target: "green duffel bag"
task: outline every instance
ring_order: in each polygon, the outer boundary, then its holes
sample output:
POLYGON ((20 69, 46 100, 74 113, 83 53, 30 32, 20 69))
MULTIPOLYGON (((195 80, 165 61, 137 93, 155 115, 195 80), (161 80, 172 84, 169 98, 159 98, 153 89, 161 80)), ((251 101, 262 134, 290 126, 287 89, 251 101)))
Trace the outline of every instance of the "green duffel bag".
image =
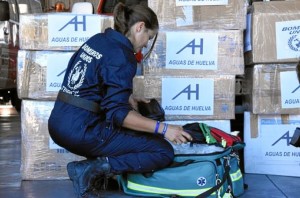
MULTIPOLYGON (((176 155, 174 159, 174 163, 168 167, 150 174, 126 174, 119 176, 118 180, 125 193, 131 195, 147 197, 208 197, 212 198, 227 197, 236 197, 242 195, 244 191, 244 184, 243 175, 240 169, 238 155, 233 147, 229 147, 220 152, 215 152, 207 154, 184 154, 176 155)), ((243 144, 239 145, 239 149, 244 146, 243 144)))

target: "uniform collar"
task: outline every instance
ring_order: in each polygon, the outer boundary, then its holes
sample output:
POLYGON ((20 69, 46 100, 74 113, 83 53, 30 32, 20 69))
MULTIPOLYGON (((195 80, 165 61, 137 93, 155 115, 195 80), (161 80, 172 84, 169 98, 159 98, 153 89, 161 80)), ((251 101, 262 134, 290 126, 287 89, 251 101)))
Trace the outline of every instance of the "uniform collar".
POLYGON ((128 38, 124 36, 124 35, 117 31, 112 29, 113 28, 108 28, 105 30, 105 34, 110 38, 117 41, 117 42, 121 43, 127 47, 131 50, 133 51, 133 46, 128 38))

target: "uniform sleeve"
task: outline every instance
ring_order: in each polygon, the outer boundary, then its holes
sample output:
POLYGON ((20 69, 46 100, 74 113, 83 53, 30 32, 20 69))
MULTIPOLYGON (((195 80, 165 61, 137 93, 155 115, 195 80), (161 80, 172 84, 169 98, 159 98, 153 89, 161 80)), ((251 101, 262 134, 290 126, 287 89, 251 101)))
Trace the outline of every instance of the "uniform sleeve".
POLYGON ((132 108, 128 101, 130 96, 132 92, 132 81, 136 71, 136 65, 128 61, 120 61, 120 64, 115 64, 118 61, 114 61, 114 64, 110 64, 104 66, 101 70, 101 75, 103 79, 103 84, 105 88, 106 92, 104 97, 101 103, 101 108, 106 111, 106 120, 112 123, 117 126, 122 126, 123 121, 129 112, 132 108))

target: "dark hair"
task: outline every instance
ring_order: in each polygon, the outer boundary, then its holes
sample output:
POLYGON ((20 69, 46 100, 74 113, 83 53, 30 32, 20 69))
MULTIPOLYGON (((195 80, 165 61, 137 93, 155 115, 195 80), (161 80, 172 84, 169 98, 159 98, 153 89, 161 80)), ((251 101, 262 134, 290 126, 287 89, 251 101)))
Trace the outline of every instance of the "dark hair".
POLYGON ((131 5, 133 6, 128 6, 123 3, 120 2, 115 6, 113 14, 114 14, 114 29, 124 35, 126 35, 131 27, 136 23, 141 21, 145 23, 146 28, 151 30, 155 30, 159 29, 159 26, 157 16, 150 7, 141 4, 131 5))

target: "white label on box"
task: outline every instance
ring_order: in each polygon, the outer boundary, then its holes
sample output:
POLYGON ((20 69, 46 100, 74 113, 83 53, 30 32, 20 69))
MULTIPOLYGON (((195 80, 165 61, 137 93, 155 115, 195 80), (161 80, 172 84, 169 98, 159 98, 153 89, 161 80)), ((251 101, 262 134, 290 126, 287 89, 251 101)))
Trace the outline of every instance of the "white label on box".
POLYGON ((195 5, 228 5, 228 0, 176 0, 176 6, 183 6, 190 5, 194 6, 195 5))
POLYGON ((193 25, 193 7, 191 6, 185 6, 180 8, 183 13, 183 17, 176 18, 176 24, 178 27, 183 26, 188 26, 193 25))
POLYGON ((257 157, 259 158, 261 162, 266 163, 270 163, 270 160, 274 161, 279 160, 277 161, 283 160, 281 161, 288 164, 290 160, 291 161, 295 164, 295 160, 300 161, 300 151, 295 147, 289 144, 296 128, 296 127, 300 127, 300 125, 287 124, 285 125, 261 125, 261 128, 259 136, 260 144, 256 144, 261 146, 261 150, 260 148, 260 153, 257 157))
POLYGON ((189 69, 216 70, 218 63, 218 34, 210 32, 211 33, 197 32, 166 32, 166 68, 171 69, 189 69))
POLYGON ((100 32, 100 17, 96 15, 69 14, 54 14, 56 15, 50 14, 52 15, 48 15, 48 46, 80 46, 92 36, 100 32))
POLYGON ((300 115, 289 115, 289 124, 282 124, 282 120, 280 115, 256 115, 252 117, 251 113, 245 111, 244 116, 245 120, 244 125, 244 140, 246 144, 244 151, 245 163, 245 172, 247 173, 280 175, 291 176, 300 176, 300 153, 299 149, 289 144, 296 128, 300 126, 300 115), (251 137, 252 131, 258 129, 258 137, 251 137))
POLYGON ((282 109, 283 108, 300 108, 300 87, 298 79, 295 71, 287 71, 285 72, 280 72, 281 100, 282 109))
POLYGON ((277 59, 298 59, 300 56, 300 20, 295 20, 293 21, 276 22, 276 41, 277 59))
POLYGON ((166 115, 213 115, 214 109, 214 83, 213 79, 186 78, 162 78, 162 106, 165 111, 166 115))
POLYGON ((251 39, 252 23, 252 14, 247 14, 247 20, 245 33, 244 44, 244 52, 247 52, 252 50, 252 44, 251 46, 252 39, 251 39))
POLYGON ((70 59, 73 54, 74 53, 67 53, 63 54, 49 54, 48 57, 47 68, 46 87, 46 91, 59 91, 61 87, 67 66, 70 59))

